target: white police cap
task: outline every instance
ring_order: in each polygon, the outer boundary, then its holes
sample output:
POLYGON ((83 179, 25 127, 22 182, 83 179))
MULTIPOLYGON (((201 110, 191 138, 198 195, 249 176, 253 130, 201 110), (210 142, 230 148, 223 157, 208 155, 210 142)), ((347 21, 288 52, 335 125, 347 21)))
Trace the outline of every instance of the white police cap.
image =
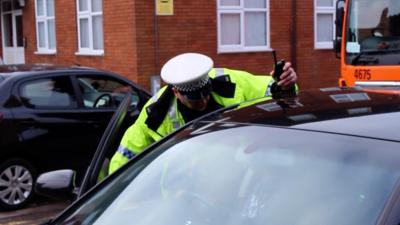
POLYGON ((161 77, 165 82, 174 86, 181 91, 195 91, 201 88, 206 85, 209 79, 208 72, 212 69, 213 65, 213 60, 209 57, 205 55, 197 53, 185 53, 176 56, 167 61, 161 70, 161 77))

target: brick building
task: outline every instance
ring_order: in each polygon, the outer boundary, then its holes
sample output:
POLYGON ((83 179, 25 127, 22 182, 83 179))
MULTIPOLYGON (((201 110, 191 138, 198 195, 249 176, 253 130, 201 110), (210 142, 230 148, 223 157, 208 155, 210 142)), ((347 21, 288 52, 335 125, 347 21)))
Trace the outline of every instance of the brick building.
POLYGON ((305 1, 291 0, 157 0, 150 1, 145 0, 0 0, 2 8, 2 36, 2 58, 5 64, 18 63, 39 63, 76 64, 100 68, 122 74, 150 90, 150 78, 159 74, 161 66, 170 58, 179 53, 188 52, 199 52, 208 55, 214 59, 216 67, 226 67, 245 70, 255 74, 266 74, 272 70, 273 59, 271 49, 277 50, 278 57, 292 62, 299 75, 301 88, 319 87, 336 85, 339 73, 339 60, 335 58, 332 48, 334 8, 334 0, 309 0, 305 1))

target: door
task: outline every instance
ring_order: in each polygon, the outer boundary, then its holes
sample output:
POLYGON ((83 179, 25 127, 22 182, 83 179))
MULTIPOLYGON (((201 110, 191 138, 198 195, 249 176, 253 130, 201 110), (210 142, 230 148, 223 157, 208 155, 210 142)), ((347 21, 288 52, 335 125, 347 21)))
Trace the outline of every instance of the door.
MULTIPOLYGON (((108 175, 108 168, 111 157, 115 154, 124 133, 128 126, 132 124, 131 120, 128 115, 131 102, 131 95, 127 94, 110 120, 106 128, 98 145, 89 167, 82 182, 82 184, 79 189, 78 198, 84 194, 91 188, 108 175)), ((137 111, 136 116, 138 115, 139 111, 137 111)))
MULTIPOLYGON (((126 96, 115 92, 128 84, 113 79, 103 74, 91 74, 73 75, 63 72, 59 74, 30 77, 21 81, 13 88, 13 95, 18 96, 22 101, 23 106, 13 108, 12 112, 17 123, 17 129, 20 137, 23 141, 20 148, 24 155, 31 155, 41 163, 46 171, 65 168, 70 168, 77 171, 76 182, 80 182, 91 160, 106 127, 117 108, 117 103, 121 104, 119 98, 126 96)), ((124 124, 124 130, 133 123, 139 113, 138 105, 139 93, 131 91, 129 96, 133 99, 127 104, 138 111, 128 116, 133 119, 124 124)))
POLYGON ((3 64, 21 64, 25 63, 24 47, 23 28, 22 11, 19 6, 18 1, 14 0, 2 0, 2 23, 3 45, 3 64))

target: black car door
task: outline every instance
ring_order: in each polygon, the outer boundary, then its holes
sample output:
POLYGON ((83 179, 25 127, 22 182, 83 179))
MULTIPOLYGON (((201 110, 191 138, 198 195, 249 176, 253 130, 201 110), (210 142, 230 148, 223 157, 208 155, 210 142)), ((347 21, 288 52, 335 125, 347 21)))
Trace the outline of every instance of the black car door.
MULTIPOLYGON (((79 183, 93 155, 99 141, 111 117, 115 111, 123 95, 113 91, 118 88, 129 86, 126 82, 115 80, 112 76, 101 75, 103 84, 96 89, 90 81, 96 80, 94 74, 77 74, 73 75, 59 74, 21 81, 15 90, 22 100, 23 104, 12 111, 19 124, 18 129, 23 143, 20 148, 22 154, 31 156, 38 165, 39 172, 58 169, 71 168, 77 171, 77 179, 79 183)), ((136 103, 132 103, 132 110, 138 111, 139 92, 132 90, 131 95, 135 96, 136 103)), ((136 118, 131 118, 133 122, 136 118)))
POLYGON ((119 143, 126 129, 131 123, 131 119, 132 115, 129 115, 129 110, 132 101, 131 95, 127 94, 109 122, 106 129, 103 134, 96 151, 84 178, 82 184, 79 189, 78 198, 85 193, 92 187, 108 175, 108 168, 110 160, 113 155, 116 151, 119 145, 119 143))
POLYGON ((87 125, 81 115, 81 110, 78 103, 77 93, 74 91, 70 77, 65 75, 53 75, 49 76, 35 77, 35 79, 26 79, 19 82, 13 90, 14 94, 20 98, 22 103, 20 107, 16 107, 12 109, 14 117, 18 125, 17 129, 19 134, 20 144, 17 151, 18 151, 27 158, 31 158, 36 165, 34 166, 40 170, 49 170, 63 168, 68 168, 68 166, 72 166, 77 169, 81 167, 81 162, 88 156, 82 150, 90 147, 93 140, 87 138, 86 134, 91 131, 87 125))
MULTIPOLYGON (((74 86, 78 95, 78 100, 82 109, 81 113, 81 117, 85 122, 87 132, 82 136, 94 141, 87 148, 92 150, 90 155, 85 160, 84 170, 86 170, 87 166, 91 160, 95 150, 111 118, 126 95, 130 95, 130 101, 128 104, 129 115, 128 120, 124 127, 126 128, 135 121, 140 111, 142 105, 147 101, 149 96, 143 93, 132 84, 129 83, 110 74, 102 73, 91 74, 87 73, 77 74, 73 77, 74 86)), ((83 175, 83 171, 79 174, 83 175)))

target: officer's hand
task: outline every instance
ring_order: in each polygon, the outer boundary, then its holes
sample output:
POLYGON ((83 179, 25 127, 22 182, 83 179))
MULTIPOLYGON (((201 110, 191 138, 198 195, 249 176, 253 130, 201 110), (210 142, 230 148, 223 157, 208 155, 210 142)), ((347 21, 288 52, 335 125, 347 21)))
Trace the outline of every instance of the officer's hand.
MULTIPOLYGON (((283 69, 284 70, 280 77, 280 81, 278 83, 279 86, 282 87, 283 90, 289 90, 293 88, 297 81, 297 75, 293 68, 292 69, 291 64, 290 62, 286 62, 283 69)), ((274 72, 272 70, 271 74, 272 76, 274 72)))

